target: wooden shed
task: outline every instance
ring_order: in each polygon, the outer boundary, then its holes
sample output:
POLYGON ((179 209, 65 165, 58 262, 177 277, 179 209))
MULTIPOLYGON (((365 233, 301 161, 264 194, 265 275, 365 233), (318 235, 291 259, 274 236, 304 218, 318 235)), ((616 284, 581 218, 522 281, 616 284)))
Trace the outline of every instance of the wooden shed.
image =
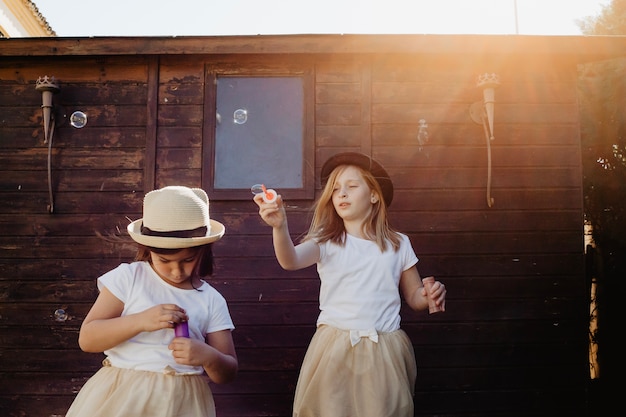
POLYGON ((233 384, 213 386, 219 417, 288 416, 300 364, 315 325, 319 284, 315 268, 294 272, 283 271, 274 258, 270 230, 260 219, 249 188, 258 181, 277 189, 286 200, 294 240, 306 232, 313 200, 320 191, 319 170, 326 158, 342 150, 368 153, 385 165, 395 184, 395 198, 390 208, 392 225, 410 236, 418 257, 421 275, 435 275, 448 286, 447 312, 435 315, 403 309, 402 325, 414 343, 419 368, 415 398, 418 416, 582 416, 588 413, 589 362, 588 357, 589 296, 584 263, 582 174, 577 82, 578 64, 625 55, 626 41, 620 37, 580 37, 420 35, 287 35, 283 36, 54 38, 0 39, 0 416, 63 416, 80 387, 99 368, 103 355, 82 353, 76 343, 80 323, 97 295, 96 277, 134 256, 134 244, 113 241, 112 236, 124 237, 127 223, 141 216, 143 193, 167 185, 198 186, 210 193, 212 217, 226 224, 226 236, 214 246, 217 270, 211 282, 228 300, 235 326, 234 337, 240 362, 239 376, 233 384), (493 133, 485 118, 483 88, 495 86, 493 133), (45 106, 43 91, 51 91, 52 103, 45 106), (42 117, 46 109, 51 115, 47 130, 42 117))

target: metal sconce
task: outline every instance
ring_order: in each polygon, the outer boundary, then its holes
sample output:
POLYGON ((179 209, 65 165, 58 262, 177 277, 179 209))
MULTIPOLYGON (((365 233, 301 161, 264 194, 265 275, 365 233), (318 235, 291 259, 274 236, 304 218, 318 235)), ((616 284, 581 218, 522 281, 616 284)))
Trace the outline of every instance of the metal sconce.
POLYGON ((477 87, 483 88, 483 100, 473 103, 470 108, 470 115, 473 121, 478 124, 482 124, 484 129, 487 144, 488 160, 487 198, 487 203, 490 208, 494 205, 494 200, 491 196, 491 143, 494 139, 494 121, 495 99, 495 90, 500 84, 498 75, 494 73, 485 73, 478 76, 477 87))
POLYGON ((55 118, 53 114, 52 96, 60 91, 59 87, 54 76, 50 77, 46 76, 37 78, 36 85, 36 90, 42 92, 42 103, 44 127, 44 143, 48 143, 48 162, 47 166, 48 172, 48 180, 49 202, 48 211, 53 214, 54 211, 54 203, 52 191, 51 170, 51 154, 52 142, 55 126, 55 118))
POLYGON ((42 103, 44 126, 44 143, 48 143, 49 137, 50 139, 54 131, 54 119, 52 111, 52 96, 60 91, 59 87, 54 76, 50 77, 46 76, 37 78, 36 85, 36 90, 41 92, 42 96, 42 103))
MULTIPOLYGON (((52 190, 51 153, 53 138, 56 125, 56 118, 52 101, 53 95, 59 92, 60 88, 54 76, 50 77, 46 75, 37 79, 36 84, 36 90, 41 92, 42 96, 42 102, 44 129, 44 143, 48 143, 48 159, 47 163, 49 200, 48 210, 49 214, 54 212, 54 202, 52 190)), ((79 129, 83 127, 87 124, 87 115, 81 111, 75 111, 70 117, 70 125, 79 129)))

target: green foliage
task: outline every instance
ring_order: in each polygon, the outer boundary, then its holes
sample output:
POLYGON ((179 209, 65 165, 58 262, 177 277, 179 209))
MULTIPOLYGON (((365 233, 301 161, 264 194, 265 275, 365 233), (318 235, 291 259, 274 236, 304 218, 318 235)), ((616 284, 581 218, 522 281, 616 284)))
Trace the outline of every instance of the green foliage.
POLYGON ((623 116, 626 105, 626 86, 623 75, 626 69, 626 58, 604 62, 592 63, 581 66, 579 81, 579 91, 585 198, 585 219, 592 224, 594 241, 598 244, 603 242, 626 247, 626 122, 623 116))
POLYGON ((626 0, 613 0, 607 5, 603 6, 602 10, 599 16, 595 17, 590 16, 579 21, 578 25, 584 35, 622 35, 626 34, 626 0))
MULTIPOLYGON (((607 389, 621 379, 624 357, 621 346, 624 313, 623 298, 626 291, 626 80, 626 58, 612 60, 581 65, 579 75, 579 91, 584 197, 585 221, 592 226, 592 235, 596 250, 592 264, 588 266, 597 285, 596 303, 598 323, 597 332, 591 336, 598 344, 598 356, 600 375, 607 389)), ((578 24, 585 35, 626 35, 626 0, 612 0, 595 19, 590 17, 578 24)))

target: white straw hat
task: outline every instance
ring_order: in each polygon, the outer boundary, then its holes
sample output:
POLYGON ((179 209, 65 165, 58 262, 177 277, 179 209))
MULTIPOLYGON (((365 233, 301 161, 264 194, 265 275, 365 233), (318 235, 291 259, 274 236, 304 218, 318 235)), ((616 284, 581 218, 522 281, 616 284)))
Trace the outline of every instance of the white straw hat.
POLYGON ((127 230, 132 239, 145 246, 166 249, 173 249, 193 247, 202 245, 217 241, 222 237, 225 231, 224 225, 209 218, 209 200, 205 191, 199 188, 190 188, 182 186, 168 186, 145 194, 143 205, 143 218, 132 222, 128 225, 127 230))

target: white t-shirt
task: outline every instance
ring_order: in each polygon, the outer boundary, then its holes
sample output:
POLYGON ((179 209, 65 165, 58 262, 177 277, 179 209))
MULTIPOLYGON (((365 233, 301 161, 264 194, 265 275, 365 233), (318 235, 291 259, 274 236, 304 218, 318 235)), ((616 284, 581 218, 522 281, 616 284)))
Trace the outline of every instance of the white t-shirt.
MULTIPOLYGON (((205 334, 227 329, 234 329, 226 301, 218 291, 203 280, 199 290, 180 289, 169 284, 161 279, 147 262, 134 262, 122 264, 98 278, 98 288, 106 287, 111 293, 124 303, 123 316, 140 312, 159 304, 176 304, 184 309, 189 317, 189 337, 205 341, 205 334)), ((174 330, 169 328, 150 332, 143 332, 124 342, 104 352, 113 366, 122 368, 158 372, 163 372, 172 369, 178 373, 201 375, 204 371, 201 366, 193 367, 176 363, 168 346, 174 337, 174 330)))
POLYGON ((400 249, 396 252, 388 245, 387 250, 383 253, 375 242, 358 238, 347 234, 344 248, 329 241, 320 244, 320 257, 317 267, 321 282, 320 293, 320 312, 316 325, 327 324, 345 330, 358 330, 375 329, 379 332, 391 332, 400 328, 400 316, 401 300, 399 290, 399 283, 402 272, 416 264, 418 260, 407 236, 402 234, 400 249))

